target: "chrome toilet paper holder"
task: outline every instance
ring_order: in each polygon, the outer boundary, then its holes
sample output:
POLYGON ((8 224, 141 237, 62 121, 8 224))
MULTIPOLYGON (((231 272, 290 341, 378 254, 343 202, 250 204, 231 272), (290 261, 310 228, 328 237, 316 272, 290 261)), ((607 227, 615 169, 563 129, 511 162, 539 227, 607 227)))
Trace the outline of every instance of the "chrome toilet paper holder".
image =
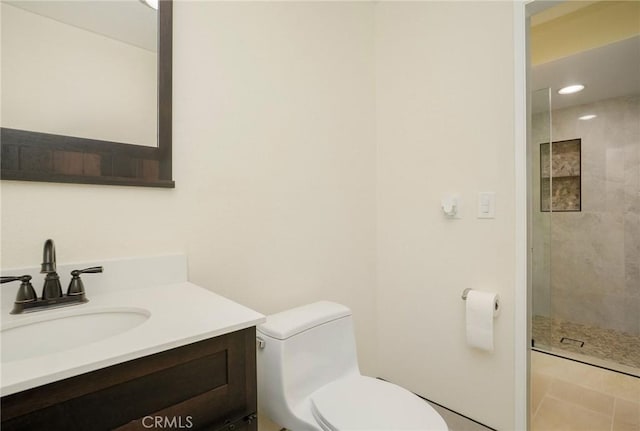
MULTIPOLYGON (((462 293, 461 298, 466 301, 467 299, 468 293, 474 289, 469 288, 465 288, 462 293)), ((495 307, 496 312, 499 308, 499 301, 496 301, 495 306, 495 307)))

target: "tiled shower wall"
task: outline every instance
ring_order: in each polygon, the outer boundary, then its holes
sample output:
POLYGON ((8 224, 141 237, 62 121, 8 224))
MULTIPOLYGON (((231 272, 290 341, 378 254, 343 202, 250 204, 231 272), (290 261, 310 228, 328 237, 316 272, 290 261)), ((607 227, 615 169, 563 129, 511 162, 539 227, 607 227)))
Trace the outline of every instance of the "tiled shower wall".
MULTIPOLYGON (((557 141, 582 138, 582 212, 540 213, 539 201, 539 155, 533 150, 534 204, 533 224, 537 236, 534 240, 534 313, 562 319, 621 331, 636 335, 640 333, 640 200, 640 96, 609 99, 589 104, 553 111, 552 118, 552 140, 557 141), (579 121, 578 116, 596 113, 597 118, 587 121, 579 121)), ((545 130, 544 113, 534 117, 533 129, 534 145, 544 142, 545 130)))

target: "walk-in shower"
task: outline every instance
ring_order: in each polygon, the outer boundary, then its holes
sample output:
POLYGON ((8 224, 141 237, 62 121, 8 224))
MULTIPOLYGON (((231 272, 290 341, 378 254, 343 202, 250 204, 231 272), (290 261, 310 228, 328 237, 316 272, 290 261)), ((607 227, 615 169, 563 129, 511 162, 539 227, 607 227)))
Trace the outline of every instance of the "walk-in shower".
POLYGON ((635 36, 533 66, 532 73, 531 116, 529 147, 530 237, 530 272, 532 297, 532 348, 640 376, 640 36, 635 36), (568 84, 582 84, 585 88, 579 93, 562 95, 557 90, 568 84))

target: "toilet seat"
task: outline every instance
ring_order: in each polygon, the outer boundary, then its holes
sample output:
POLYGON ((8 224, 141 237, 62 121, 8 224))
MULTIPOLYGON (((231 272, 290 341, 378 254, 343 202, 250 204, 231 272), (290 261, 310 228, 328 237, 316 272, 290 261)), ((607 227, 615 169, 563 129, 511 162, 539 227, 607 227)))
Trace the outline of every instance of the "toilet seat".
POLYGON ((425 401, 405 389, 391 383, 365 376, 358 375, 343 378, 328 384, 318 390, 311 395, 311 409, 314 417, 324 431, 349 431, 354 430, 371 431, 422 430, 445 431, 449 429, 439 414, 425 401))

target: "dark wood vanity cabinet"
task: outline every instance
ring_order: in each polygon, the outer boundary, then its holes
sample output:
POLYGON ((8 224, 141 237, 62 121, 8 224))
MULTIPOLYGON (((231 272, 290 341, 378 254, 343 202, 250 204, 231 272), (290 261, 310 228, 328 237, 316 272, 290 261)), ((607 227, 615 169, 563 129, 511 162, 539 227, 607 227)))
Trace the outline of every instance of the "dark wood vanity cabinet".
POLYGON ((151 355, 6 396, 1 399, 2 430, 48 430, 147 430, 151 429, 198 430, 257 430, 257 417, 255 327, 246 329, 151 355))

